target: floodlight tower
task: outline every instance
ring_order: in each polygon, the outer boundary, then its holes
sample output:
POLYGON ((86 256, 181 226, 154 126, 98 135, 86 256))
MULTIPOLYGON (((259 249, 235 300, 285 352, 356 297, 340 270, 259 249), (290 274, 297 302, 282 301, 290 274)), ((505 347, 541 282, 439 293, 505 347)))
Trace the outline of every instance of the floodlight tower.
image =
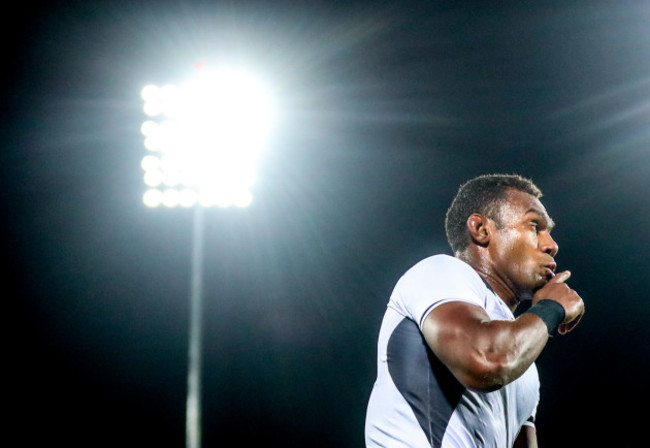
POLYGON ((239 70, 228 69, 206 70, 204 64, 197 62, 195 76, 184 85, 147 85, 142 89, 141 96, 144 102, 144 112, 149 118, 140 126, 148 154, 143 157, 141 164, 147 189, 143 196, 143 203, 149 207, 177 207, 194 208, 191 267, 190 304, 190 318, 186 422, 186 448, 201 448, 201 384, 203 268, 204 224, 203 209, 209 207, 248 207, 253 199, 251 188, 255 182, 257 157, 265 144, 271 119, 269 97, 260 85, 247 74, 239 70))

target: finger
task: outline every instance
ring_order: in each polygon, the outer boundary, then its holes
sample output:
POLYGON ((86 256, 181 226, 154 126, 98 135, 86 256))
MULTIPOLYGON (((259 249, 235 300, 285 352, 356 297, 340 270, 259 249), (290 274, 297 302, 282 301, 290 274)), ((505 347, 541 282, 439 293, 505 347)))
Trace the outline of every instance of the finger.
POLYGON ((578 324, 581 321, 583 314, 581 314, 573 320, 569 322, 567 322, 560 324, 558 328, 558 332, 560 335, 564 335, 572 331, 578 324))
POLYGON ((564 335, 570 332, 574 329, 577 324, 577 322, 574 321, 570 322, 561 324, 558 328, 558 332, 560 335, 564 335))
POLYGON ((558 333, 561 335, 565 335, 571 331, 572 331, 575 326, 576 325, 572 322, 568 323, 565 323, 561 324, 558 328, 558 333))
POLYGON ((566 270, 555 275, 549 282, 550 283, 563 283, 567 281, 570 277, 571 276, 571 272, 567 270, 566 270))

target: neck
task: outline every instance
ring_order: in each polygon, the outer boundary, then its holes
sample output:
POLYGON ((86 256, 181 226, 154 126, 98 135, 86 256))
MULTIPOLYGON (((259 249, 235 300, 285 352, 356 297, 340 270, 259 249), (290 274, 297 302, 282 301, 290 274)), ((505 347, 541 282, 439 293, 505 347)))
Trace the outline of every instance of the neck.
POLYGON ((494 292, 509 308, 514 313, 521 300, 510 285, 492 269, 491 264, 479 256, 473 256, 467 253, 459 253, 455 256, 470 265, 479 275, 482 279, 488 283, 494 292))

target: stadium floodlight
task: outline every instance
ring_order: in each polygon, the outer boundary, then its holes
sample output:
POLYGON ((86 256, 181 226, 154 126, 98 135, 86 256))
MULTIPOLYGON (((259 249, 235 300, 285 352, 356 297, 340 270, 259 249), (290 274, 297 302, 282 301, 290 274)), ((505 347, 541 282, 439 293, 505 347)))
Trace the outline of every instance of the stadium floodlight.
POLYGON ((180 86, 168 85, 162 86, 148 85, 142 89, 143 109, 148 118, 141 126, 145 147, 149 153, 141 160, 145 184, 148 188, 143 197, 144 204, 150 207, 234 206, 247 207, 253 199, 251 190, 256 180, 256 165, 268 135, 271 119, 270 99, 260 84, 249 75, 239 70, 220 69, 212 71, 197 70, 197 76, 186 84, 180 86))
POLYGON ((247 207, 253 199, 251 190, 256 180, 256 164, 269 132, 271 117, 269 96, 253 78, 239 70, 226 70, 205 71, 203 64, 198 63, 195 78, 183 85, 148 85, 141 90, 143 109, 148 118, 140 125, 147 154, 142 159, 141 164, 147 189, 143 196, 143 203, 149 207, 194 207, 191 267, 190 322, 187 407, 186 412, 186 448, 201 448, 201 373, 203 269, 203 247, 204 233, 203 208, 215 206, 226 207, 247 207))

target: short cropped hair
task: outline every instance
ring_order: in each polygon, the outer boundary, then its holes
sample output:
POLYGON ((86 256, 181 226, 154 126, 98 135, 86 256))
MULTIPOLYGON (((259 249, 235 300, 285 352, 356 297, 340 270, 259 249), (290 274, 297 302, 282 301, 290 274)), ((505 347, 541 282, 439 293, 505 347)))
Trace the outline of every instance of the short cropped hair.
POLYGON ((467 226, 467 220, 474 212, 495 220, 498 226, 500 222, 500 210, 509 189, 515 189, 532 195, 538 198, 542 197, 542 192, 531 180, 518 175, 510 174, 492 174, 488 175, 482 175, 472 179, 461 185, 451 205, 446 214, 445 227, 448 243, 455 254, 465 251, 471 242, 467 226))

